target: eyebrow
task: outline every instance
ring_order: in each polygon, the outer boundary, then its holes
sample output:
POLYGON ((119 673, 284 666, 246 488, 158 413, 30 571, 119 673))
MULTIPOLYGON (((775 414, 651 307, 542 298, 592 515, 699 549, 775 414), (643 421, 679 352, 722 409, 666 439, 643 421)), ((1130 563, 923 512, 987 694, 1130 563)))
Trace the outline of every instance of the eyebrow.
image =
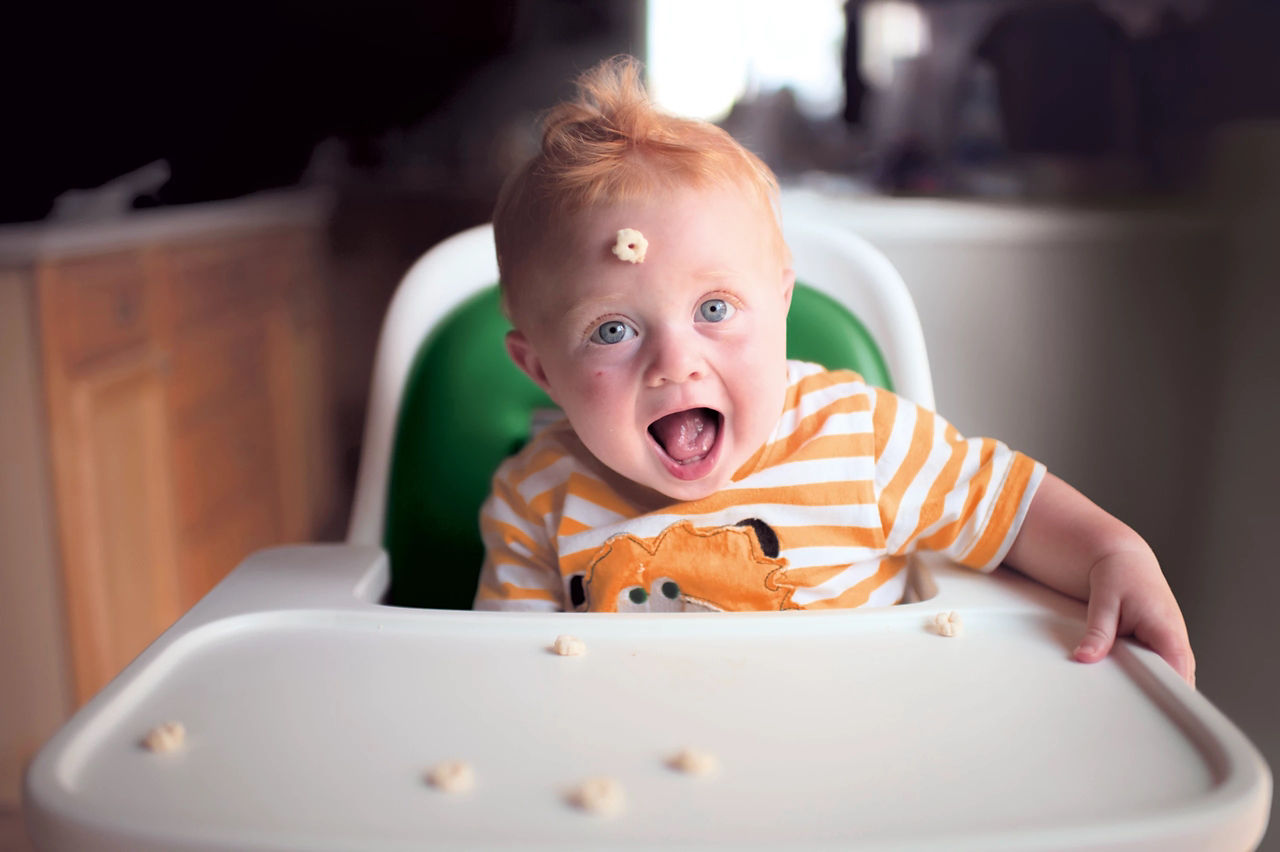
POLYGON ((615 312, 611 307, 624 299, 625 293, 615 293, 602 297, 596 297, 571 305, 565 312, 563 317, 575 327, 579 327, 598 317, 615 312))

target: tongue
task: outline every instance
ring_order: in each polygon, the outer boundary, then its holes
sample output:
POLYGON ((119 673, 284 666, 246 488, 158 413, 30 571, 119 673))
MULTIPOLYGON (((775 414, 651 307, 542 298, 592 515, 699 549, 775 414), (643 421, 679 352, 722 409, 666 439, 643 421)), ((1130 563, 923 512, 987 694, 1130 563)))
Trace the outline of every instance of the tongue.
POLYGON ((713 446, 717 437, 718 425, 717 415, 711 409, 699 408, 674 413, 661 418, 650 426, 650 431, 669 456, 678 462, 685 462, 706 454, 713 446))

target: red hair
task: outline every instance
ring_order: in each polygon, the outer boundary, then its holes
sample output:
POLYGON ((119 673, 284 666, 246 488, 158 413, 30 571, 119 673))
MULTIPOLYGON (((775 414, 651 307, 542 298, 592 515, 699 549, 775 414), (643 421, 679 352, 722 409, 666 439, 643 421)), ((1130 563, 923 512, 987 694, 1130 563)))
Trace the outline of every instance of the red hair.
POLYGON ((760 202, 778 230, 778 244, 783 246, 777 215, 778 182, 771 169, 722 129, 710 123, 665 114, 653 106, 643 85, 641 65, 631 56, 620 56, 601 62, 578 78, 576 99, 558 104, 545 116, 540 152, 508 178, 498 196, 493 218, 504 301, 509 304, 513 287, 518 287, 525 267, 538 261, 565 218, 593 206, 623 203, 664 194, 680 188, 740 187, 760 202))

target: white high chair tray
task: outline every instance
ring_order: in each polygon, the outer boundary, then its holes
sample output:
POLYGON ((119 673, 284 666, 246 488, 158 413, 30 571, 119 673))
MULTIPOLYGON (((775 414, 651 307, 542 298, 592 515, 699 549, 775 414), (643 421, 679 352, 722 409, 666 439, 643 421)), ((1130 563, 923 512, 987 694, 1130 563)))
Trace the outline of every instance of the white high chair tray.
POLYGON ((45 746, 27 775, 27 819, 40 849, 387 849, 529 847, 600 849, 656 847, 950 849, 1246 849, 1258 844, 1266 825, 1271 783, 1266 764, 1232 724, 1150 652, 1126 642, 1102 664, 1082 665, 1067 658, 1082 629, 1083 608, 1011 574, 990 578, 942 568, 932 601, 872 611, 715 615, 507 614, 404 610, 374 604, 386 583, 385 561, 377 550, 342 546, 281 549, 252 557, 133 663, 45 746), (589 815, 570 804, 566 795, 585 778, 604 775, 619 781, 627 803, 616 817, 589 815), (424 784, 424 771, 448 758, 468 761, 477 775, 472 792, 451 795, 424 784), (680 774, 664 762, 685 746, 712 752, 721 766, 710 778, 680 774), (172 719, 186 726, 186 744, 172 753, 149 753, 139 742, 152 727, 172 719), (949 639, 926 629, 935 612, 955 609, 963 619, 962 635, 949 639), (549 648, 562 632, 582 638, 588 650, 582 657, 557 657, 549 648))

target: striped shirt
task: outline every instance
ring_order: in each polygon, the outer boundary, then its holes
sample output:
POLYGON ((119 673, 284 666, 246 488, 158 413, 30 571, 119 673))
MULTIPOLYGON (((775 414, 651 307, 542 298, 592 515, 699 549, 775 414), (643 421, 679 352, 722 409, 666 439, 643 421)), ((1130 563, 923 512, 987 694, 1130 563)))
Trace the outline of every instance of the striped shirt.
POLYGON ((985 572, 998 566, 1013 543, 1045 467, 993 439, 965 439, 940 416, 889 392, 866 384, 858 374, 795 361, 788 363, 789 382, 783 411, 769 440, 722 491, 700 500, 640 508, 582 446, 565 420, 544 429, 498 469, 480 519, 486 554, 475 604, 477 609, 572 610, 776 609, 849 607, 896 604, 905 592, 907 556, 917 548, 939 552, 957 562, 985 572))

